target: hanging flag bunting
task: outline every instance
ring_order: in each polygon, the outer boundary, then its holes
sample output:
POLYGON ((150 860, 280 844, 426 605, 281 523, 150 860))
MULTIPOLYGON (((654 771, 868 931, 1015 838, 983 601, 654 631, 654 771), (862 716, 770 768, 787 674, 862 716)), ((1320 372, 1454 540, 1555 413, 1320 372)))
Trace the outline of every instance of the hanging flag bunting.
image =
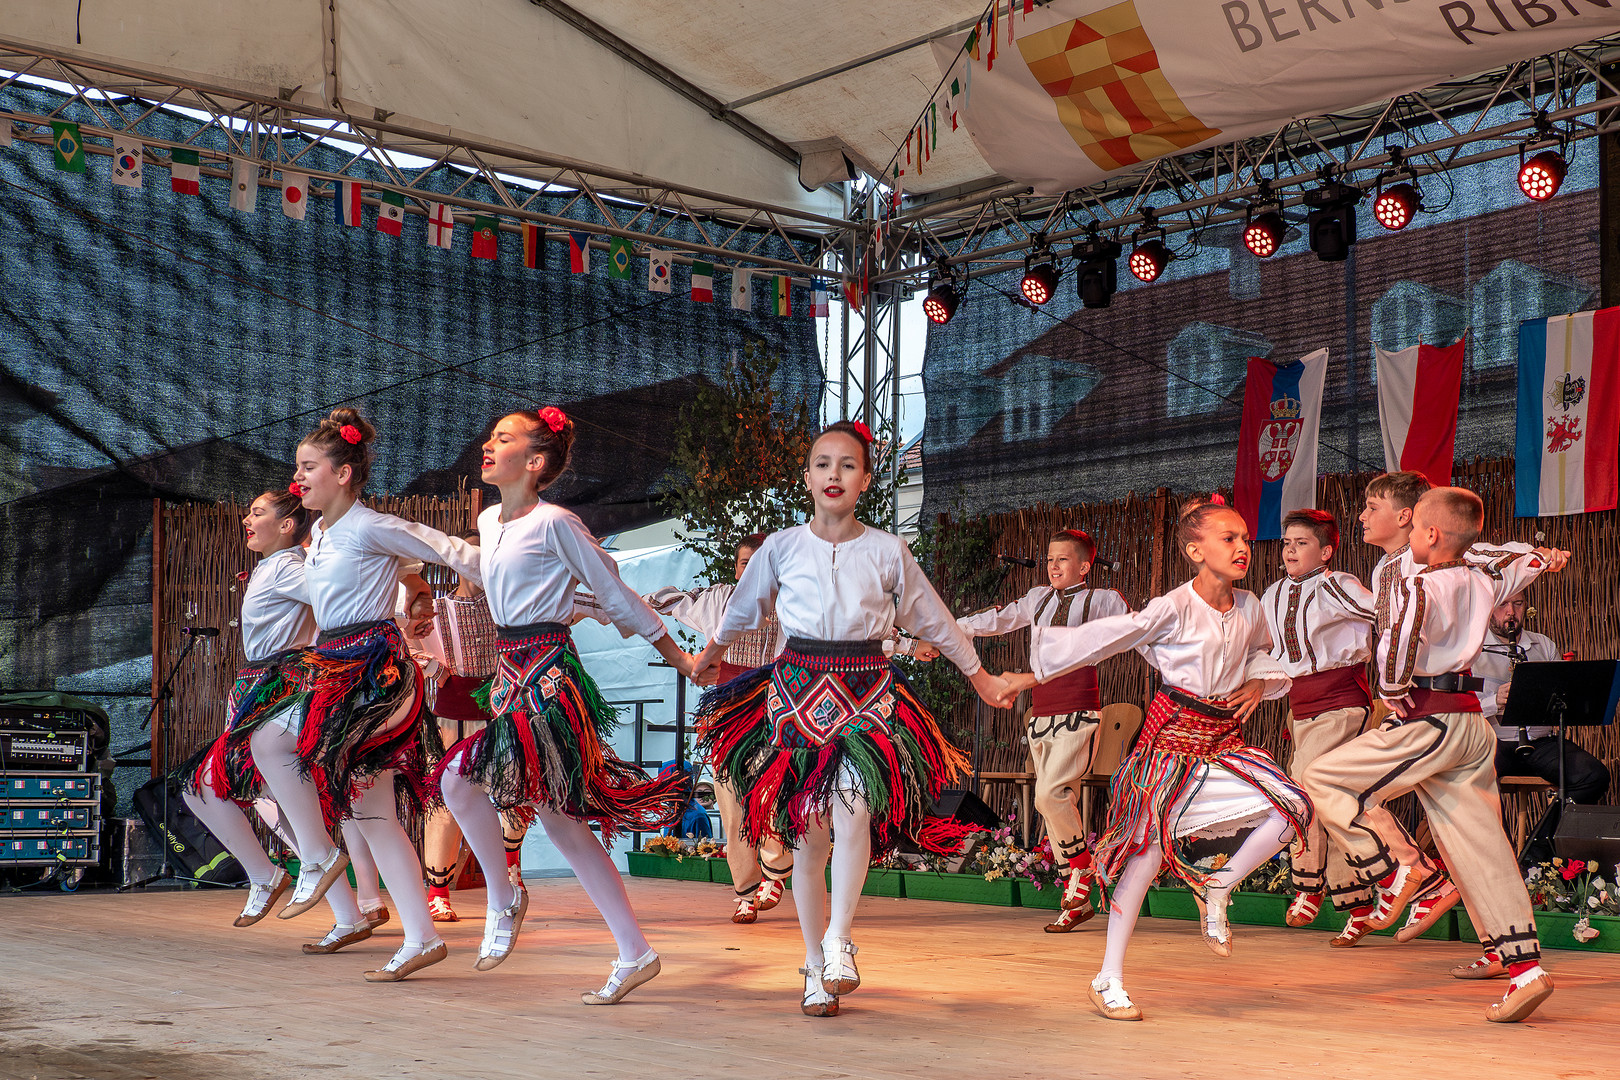
POLYGON ((732 308, 736 310, 751 310, 752 304, 752 271, 743 269, 733 270, 732 303, 732 308))
POLYGON ((818 279, 814 279, 811 284, 809 316, 814 317, 827 317, 829 313, 828 291, 825 283, 818 279))
POLYGON ((791 301, 791 279, 786 276, 779 275, 774 277, 773 300, 773 306, 774 314, 778 316, 791 316, 792 312, 791 301))
POLYGON ((657 249, 649 249, 649 258, 647 287, 650 292, 671 293, 671 252, 657 249))
POLYGON ((231 208, 244 213, 256 213, 259 172, 259 166, 256 161, 244 158, 231 158, 232 167, 230 204, 231 208))
POLYGON ((522 229, 523 247, 523 264, 526 268, 540 270, 546 269, 546 255, 544 247, 544 233, 538 224, 531 222, 525 222, 522 229))
POLYGON ((1613 509, 1620 503, 1620 307, 1527 321, 1520 325, 1519 334, 1515 485, 1516 516, 1525 517, 1571 514, 1613 509))
POLYGON ((1300 508, 1316 508, 1317 453, 1322 397, 1329 350, 1320 348, 1297 361, 1283 366, 1265 358, 1252 358, 1248 361, 1246 389, 1239 436, 1234 488, 1234 508, 1242 515, 1254 539, 1279 539, 1283 536, 1282 519, 1287 513, 1300 508))
POLYGON ((305 219, 308 200, 308 177, 303 173, 282 170, 282 209, 285 216, 300 221, 305 219))
POLYGON ((609 244, 609 277, 616 280, 629 280, 631 276, 631 266, 633 250, 630 241, 617 237, 611 237, 609 244))
POLYGON ((1376 365, 1379 414, 1388 471, 1413 470, 1421 473, 1435 486, 1448 486, 1451 480, 1460 389, 1465 349, 1465 338, 1443 348, 1423 344, 1396 352, 1377 349, 1376 365))
POLYGON ((986 67, 987 71, 993 70, 997 55, 999 2, 991 5, 990 22, 990 30, 988 36, 988 49, 986 59, 986 67))
POLYGON ((10 148, 13 144, 13 133, 11 121, 8 117, 0 121, 0 148, 10 148))
POLYGON ((494 260, 498 255, 498 229, 496 219, 485 216, 475 216, 473 226, 473 235, 471 255, 476 258, 494 260))
POLYGON ((171 190, 177 193, 196 195, 200 193, 200 159, 197 151, 188 149, 176 148, 171 153, 171 190))
POLYGON ((77 123, 52 121, 51 125, 53 133, 55 166, 60 171, 82 173, 86 172, 86 159, 77 123))
POLYGON ((455 223, 453 212, 447 204, 434 202, 429 204, 427 244, 431 247, 446 249, 451 248, 455 223))
POLYGON ((965 46, 965 50, 974 61, 981 59, 981 25, 976 23, 968 36, 965 46))
POLYGON ((392 236, 398 237, 402 235, 405 212, 405 199, 402 193, 391 191, 382 191, 380 195, 379 213, 377 219, 377 229, 392 236))
MULTIPOLYGON (((114 139, 113 166, 111 177, 112 183, 119 186, 134 187, 138 188, 143 186, 143 164, 144 144, 125 135, 115 135, 114 139)), ((5 126, 9 127, 9 121, 5 126)))
POLYGON ((713 264, 706 262, 695 262, 691 266, 691 300, 695 302, 708 303, 713 301, 713 264))
POLYGON ((589 234, 581 232, 569 232, 568 237, 570 252, 570 272, 576 274, 590 273, 590 257, 589 234))
POLYGON ((352 181, 337 181, 335 185, 334 198, 334 213, 336 224, 348 226, 360 226, 363 222, 362 188, 360 183, 352 181))

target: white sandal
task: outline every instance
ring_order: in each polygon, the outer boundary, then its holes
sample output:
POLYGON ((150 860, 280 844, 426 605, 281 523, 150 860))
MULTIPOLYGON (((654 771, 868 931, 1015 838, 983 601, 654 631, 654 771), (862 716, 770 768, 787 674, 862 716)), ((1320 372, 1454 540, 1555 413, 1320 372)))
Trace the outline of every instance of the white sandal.
POLYGON ((860 978, 854 959, 858 949, 849 939, 829 938, 821 942, 824 955, 824 961, 821 978, 823 986, 828 993, 837 996, 849 994, 860 986, 860 978))
POLYGON ((302 952, 307 955, 318 955, 335 953, 348 946, 370 938, 373 934, 374 928, 369 919, 363 916, 361 920, 353 925, 343 924, 335 924, 319 942, 302 944, 302 952))
POLYGON ((1200 934, 1205 944, 1219 957, 1228 958, 1232 953, 1232 935, 1230 925, 1226 917, 1226 910, 1231 896, 1227 893, 1227 903, 1221 904, 1212 926, 1207 902, 1204 897, 1194 894, 1198 909, 1200 934))
POLYGON ((661 970, 661 962, 657 953, 650 948, 634 961, 612 961, 612 972, 608 980, 598 992, 582 994, 582 1003, 589 1005, 615 1005, 632 990, 658 975, 661 970))
POLYGON ((297 884, 290 901, 277 915, 282 919, 290 919, 303 913, 318 903, 349 866, 349 857, 341 848, 335 848, 324 862, 301 864, 297 884))
POLYGON ((234 921, 233 925, 237 927, 249 926, 263 919, 269 912, 272 906, 287 890, 291 884, 290 878, 281 867, 276 867, 271 882, 264 884, 250 883, 247 899, 241 913, 234 921))
POLYGON ((526 890, 518 889, 516 901, 504 909, 487 909, 484 936, 474 968, 479 971, 487 971, 499 965, 510 955, 525 917, 529 899, 526 890))
POLYGON ((1122 978, 1110 977, 1099 984, 1095 981, 1088 986, 1090 998, 1094 1005, 1104 1017, 1112 1020, 1139 1021, 1143 1019, 1141 1011, 1131 1000, 1123 985, 1122 978))
POLYGON ((839 1015, 839 998, 826 990, 822 978, 822 969, 806 966, 797 970, 805 977, 805 984, 801 1006, 802 1013, 807 1016, 826 1017, 839 1015))
POLYGON ((367 982, 399 982, 416 971, 444 960, 447 956, 447 946, 443 939, 436 936, 432 941, 421 943, 405 942, 383 968, 364 972, 364 976, 367 982))

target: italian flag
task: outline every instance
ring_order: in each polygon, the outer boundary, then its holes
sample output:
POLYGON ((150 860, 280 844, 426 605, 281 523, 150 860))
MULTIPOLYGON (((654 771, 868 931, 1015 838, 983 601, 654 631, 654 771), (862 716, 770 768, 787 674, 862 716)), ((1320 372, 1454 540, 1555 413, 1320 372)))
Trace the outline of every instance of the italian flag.
POLYGON ((714 271, 712 263, 694 261, 691 265, 691 301, 709 303, 713 301, 713 277, 714 271))
POLYGON ((789 277, 779 275, 774 278, 773 300, 774 312, 777 316, 788 316, 792 315, 791 298, 791 281, 789 277))
POLYGON ((178 193, 195 195, 200 194, 199 153, 195 150, 176 148, 171 152, 171 191, 178 193))

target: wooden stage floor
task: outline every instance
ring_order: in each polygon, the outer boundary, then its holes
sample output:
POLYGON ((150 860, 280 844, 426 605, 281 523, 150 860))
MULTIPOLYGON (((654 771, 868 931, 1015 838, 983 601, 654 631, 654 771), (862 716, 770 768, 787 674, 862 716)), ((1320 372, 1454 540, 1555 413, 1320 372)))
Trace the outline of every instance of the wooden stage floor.
MULTIPOLYGON (((159 1078, 166 1080, 304 1080, 308 1078, 747 1078, 751 1080, 918 1077, 1296 1078, 1381 1077, 1446 1080, 1612 1076, 1620 1032, 1620 955, 1552 951, 1548 964, 1560 989, 1529 1024, 1500 1026, 1484 1023, 1481 1010, 1503 984, 1453 981, 1447 969, 1475 955, 1467 944, 1372 940, 1349 952, 1330 950, 1324 933, 1239 927, 1234 958, 1219 961, 1192 936, 1191 923, 1143 919, 1129 960, 1130 985, 1147 1022, 1111 1023, 1093 1014, 1083 988, 1101 958, 1103 918, 1070 935, 1043 935, 1045 912, 865 897, 856 925, 864 985, 832 1020, 805 1018, 798 1012, 800 939, 789 899, 751 927, 730 924, 728 886, 632 879, 629 888, 664 963, 664 973, 614 1008, 586 1008, 577 995, 602 983, 613 950, 605 929, 573 879, 531 880, 532 905, 518 953, 493 973, 473 972, 482 917, 444 927, 451 959, 398 985, 366 985, 359 972, 384 961, 401 940, 397 921, 344 954, 306 958, 297 946, 325 931, 325 907, 290 924, 271 918, 248 930, 229 926, 243 898, 235 892, 7 896, 0 904, 0 1079, 159 1078)), ((481 914, 482 893, 456 894, 462 914, 481 914)))

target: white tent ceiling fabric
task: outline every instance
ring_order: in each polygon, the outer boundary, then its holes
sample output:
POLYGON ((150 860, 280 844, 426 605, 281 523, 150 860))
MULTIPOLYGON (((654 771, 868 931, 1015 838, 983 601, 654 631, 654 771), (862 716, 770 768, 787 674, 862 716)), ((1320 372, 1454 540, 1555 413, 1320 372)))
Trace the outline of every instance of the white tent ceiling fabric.
MULTIPOLYGON (((397 124, 515 147, 734 197, 837 216, 842 202, 833 189, 803 190, 795 166, 529 0, 256 0, 84 0, 76 14, 74 1, 0 0, 0 39, 120 64, 185 83, 211 84, 274 98, 285 88, 299 88, 295 101, 330 109, 332 94, 354 116, 385 109, 397 124)), ((649 4, 641 0, 576 0, 571 6, 721 102, 735 101, 968 19, 983 11, 983 0, 895 0, 878 8, 850 1, 790 5, 777 0, 649 4)), ((849 72, 742 107, 736 112, 790 145, 839 138, 859 160, 881 167, 890 160, 939 82, 939 71, 925 43, 849 72)), ((966 137, 943 140, 918 191, 987 178, 991 171, 966 137)))

